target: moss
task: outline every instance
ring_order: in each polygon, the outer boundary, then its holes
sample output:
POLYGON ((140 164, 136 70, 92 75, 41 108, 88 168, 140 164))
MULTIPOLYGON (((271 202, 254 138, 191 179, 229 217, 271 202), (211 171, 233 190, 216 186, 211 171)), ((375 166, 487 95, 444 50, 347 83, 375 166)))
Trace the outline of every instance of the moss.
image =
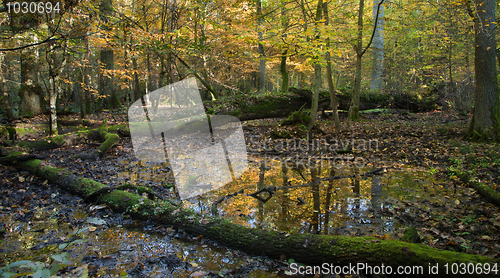
POLYGON ((246 110, 250 112, 258 114, 268 111, 276 110, 280 108, 279 106, 279 102, 277 101, 271 101, 267 102, 263 102, 263 103, 250 106, 248 106, 246 110))
POLYGON ((242 115, 242 110, 238 108, 238 109, 231 111, 230 111, 227 113, 228 115, 238 117, 242 115))
POLYGON ((105 137, 105 141, 99 146, 98 150, 98 154, 101 158, 103 156, 105 152, 111 148, 115 143, 119 141, 119 137, 117 134, 107 133, 106 133, 105 137))
POLYGON ((270 132, 270 137, 273 139, 291 139, 294 137, 286 130, 280 130, 276 131, 277 130, 270 132))
POLYGON ((0 140, 5 140, 9 139, 9 132, 6 127, 0 126, 0 140))
POLYGON ((214 115, 216 114, 216 110, 215 110, 212 108, 207 108, 206 110, 206 114, 209 115, 214 115))
POLYGON ((142 196, 145 192, 147 195, 148 199, 153 200, 155 199, 155 195, 151 193, 154 192, 150 188, 142 186, 138 186, 140 187, 137 187, 137 191, 138 195, 142 196))
POLYGON ((26 128, 16 127, 16 131, 18 135, 18 138, 23 138, 28 134, 34 133, 35 132, 31 130, 26 128))
POLYGON ((7 130, 9 134, 9 139, 12 140, 14 139, 17 133, 16 134, 16 129, 13 127, 6 127, 7 130))
POLYGON ((4 161, 11 161, 17 157, 22 156, 24 153, 20 151, 12 151, 14 152, 9 152, 7 156, 3 157, 0 157, 0 163, 4 161))
POLYGON ((478 182, 470 181, 469 184, 472 188, 476 189, 480 194, 489 200, 497 205, 500 205, 500 192, 497 191, 488 186, 478 182))
POLYGON ((121 124, 119 125, 115 125, 108 127, 108 131, 115 132, 119 130, 128 130, 128 125, 126 124, 121 124))
POLYGON ((58 135, 53 137, 52 137, 51 141, 52 141, 59 145, 63 145, 65 143, 65 139, 63 135, 58 135))
POLYGON ((47 141, 43 140, 40 140, 36 141, 27 141, 21 142, 20 141, 19 146, 28 148, 36 150, 44 150, 55 149, 61 146, 62 144, 49 140, 47 141))
POLYGON ((280 122, 280 125, 284 126, 287 125, 294 125, 298 126, 302 125, 306 125, 311 121, 311 117, 307 114, 307 112, 302 110, 302 108, 297 111, 292 112, 288 117, 280 122))
POLYGON ((97 131, 100 136, 103 137, 106 135, 104 133, 108 131, 108 127, 105 119, 102 125, 98 127, 97 131))
POLYGON ((418 234, 418 231, 413 227, 409 227, 405 229, 403 236, 401 240, 412 243, 419 243, 421 239, 420 238, 418 234))

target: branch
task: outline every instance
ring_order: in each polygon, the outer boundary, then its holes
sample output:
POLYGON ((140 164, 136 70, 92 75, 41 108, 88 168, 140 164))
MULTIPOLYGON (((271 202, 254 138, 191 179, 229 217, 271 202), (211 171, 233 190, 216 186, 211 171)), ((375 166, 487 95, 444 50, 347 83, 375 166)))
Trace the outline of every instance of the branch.
POLYGON ((53 39, 54 35, 51 35, 51 36, 44 40, 40 42, 30 44, 17 47, 13 48, 2 48, 1 47, 0 52, 13 51, 19 50, 35 46, 43 44, 54 41, 61 40, 59 39, 53 39))
POLYGON ((363 56, 364 54, 371 45, 374 37, 375 32, 376 32, 378 20, 380 7, 383 3, 386 0, 381 0, 377 7, 377 11, 375 20, 372 34, 369 42, 364 50, 362 51, 360 56, 363 56))
POLYGON ((214 96, 216 96, 218 95, 204 79, 200 77, 196 71, 194 70, 183 60, 174 52, 170 52, 190 71, 190 72, 194 74, 197 79, 204 85, 207 90, 211 92, 214 96))
POLYGON ((67 37, 53 38, 54 36, 54 34, 49 37, 41 42, 29 44, 14 48, 0 48, 0 52, 14 51, 31 47, 39 45, 56 41, 62 41, 67 40, 84 38, 93 34, 95 33, 90 33, 88 34, 72 37, 67 37))

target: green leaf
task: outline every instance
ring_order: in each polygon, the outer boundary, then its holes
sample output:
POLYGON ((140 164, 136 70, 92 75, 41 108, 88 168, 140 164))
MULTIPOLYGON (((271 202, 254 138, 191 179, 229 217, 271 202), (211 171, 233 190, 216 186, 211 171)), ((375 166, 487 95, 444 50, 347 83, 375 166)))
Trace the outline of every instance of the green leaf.
POLYGON ((51 265, 50 269, 50 273, 53 275, 57 274, 58 270, 59 272, 60 266, 59 264, 54 264, 52 265, 51 265))
POLYGON ((108 223, 104 220, 96 217, 94 218, 90 218, 86 223, 97 225, 105 225, 108 223))
POLYGON ((10 268, 22 265, 25 265, 33 262, 29 260, 22 260, 20 261, 14 262, 4 267, 3 269, 10 269, 10 268))
MULTIPOLYGON (((34 273, 29 271, 28 272, 20 273, 19 274, 15 273, 14 274, 16 275, 8 276, 12 278, 19 277, 27 277, 27 275, 30 275, 34 273)), ((1 277, 3 278, 3 276, 1 277)))
POLYGON ((66 248, 66 247, 76 243, 84 242, 87 241, 83 239, 79 239, 68 243, 63 243, 59 245, 59 249, 62 250, 66 248))
MULTIPOLYGON (((17 275, 17 273, 8 272, 4 272, 4 274, 3 272, 1 278, 5 278, 16 277, 15 275, 17 275)), ((18 275, 17 277, 19 277, 18 275)))
POLYGON ((38 270, 33 274, 33 278, 49 278, 51 274, 50 273, 49 269, 40 269, 38 270))
MULTIPOLYGON (((50 256, 55 260, 64 264, 67 264, 69 260, 69 253, 65 252, 60 254, 50 256)), ((76 241, 71 242, 73 243, 76 241)))
POLYGON ((80 229, 79 229, 73 232, 72 234, 74 235, 82 233, 88 230, 89 228, 90 227, 85 227, 80 229))

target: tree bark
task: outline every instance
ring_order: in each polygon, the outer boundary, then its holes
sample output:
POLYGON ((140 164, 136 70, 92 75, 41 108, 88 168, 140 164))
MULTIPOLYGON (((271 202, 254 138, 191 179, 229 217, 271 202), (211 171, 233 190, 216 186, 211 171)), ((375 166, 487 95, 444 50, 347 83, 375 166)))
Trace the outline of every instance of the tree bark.
MULTIPOLYGON (((111 71, 114 69, 114 53, 109 44, 100 50, 100 60, 103 66, 101 74, 99 90, 102 95, 104 96, 106 101, 111 108, 116 108, 120 105, 115 91, 114 84, 111 71)), ((113 0, 102 0, 101 2, 100 11, 102 15, 102 20, 103 24, 102 28, 107 31, 110 30, 109 23, 109 17, 113 10, 113 0)), ((111 39, 105 37, 106 41, 107 40, 111 39)))
MULTIPOLYGON (((331 38, 327 37, 326 42, 327 51, 326 52, 326 61, 327 77, 326 75, 329 90, 331 107, 333 112, 332 112, 335 125, 335 130, 340 133, 341 128, 341 124, 338 113, 338 103, 335 90, 336 89, 333 83, 332 76, 331 58, 330 51, 330 39, 331 38)), ((329 25, 328 2, 323 2, 323 13, 325 21, 325 25, 329 25)), ((338 77, 337 80, 338 82, 338 77)))
POLYGON ((322 71, 321 70, 321 66, 319 63, 315 63, 314 66, 314 86, 312 99, 311 106, 311 111, 310 115, 311 119, 307 126, 308 130, 310 133, 315 124, 318 110, 319 102, 319 93, 321 86, 321 75, 322 71))
POLYGON ((359 119, 359 107, 360 95, 361 81, 362 59, 362 55, 364 54, 362 49, 363 29, 364 0, 359 0, 358 21, 358 27, 357 40, 355 49, 356 53, 356 61, 355 66, 356 70, 355 77, 355 83, 354 90, 348 117, 349 119, 354 121, 359 119))
MULTIPOLYGON (((481 256, 436 249, 424 245, 409 243, 392 239, 384 240, 368 237, 358 237, 287 233, 240 226, 218 217, 204 217, 166 201, 153 201, 133 193, 108 187, 89 179, 79 177, 66 170, 45 165, 41 160, 33 159, 19 164, 19 168, 29 171, 41 178, 57 185, 66 191, 84 197, 98 195, 98 201, 108 204, 112 209, 119 211, 126 211, 136 218, 144 220, 148 219, 161 223, 181 228, 186 232, 196 236, 203 235, 233 248, 237 248, 246 252, 259 255, 263 254, 273 258, 293 258, 302 263, 313 265, 319 265, 327 263, 337 266, 346 266, 360 264, 380 266, 382 262, 386 266, 391 266, 394 272, 398 266, 422 266, 423 274, 412 273, 413 277, 420 277, 428 273, 429 265, 438 266, 440 277, 455 277, 452 273, 446 271, 445 264, 456 263, 472 264, 483 263, 500 263, 500 260, 481 256), (103 194, 93 194, 98 192, 103 194)), ((485 277, 479 274, 466 274, 462 277, 485 277)))
POLYGON ((82 113, 81 114, 82 120, 85 116, 85 113, 92 114, 93 112, 92 106, 95 110, 95 106, 93 106, 92 105, 93 101, 92 93, 91 95, 90 73, 91 58, 90 53, 88 34, 85 38, 85 47, 86 51, 85 58, 86 61, 84 73, 84 83, 85 89, 84 87, 85 107, 85 112, 80 112, 82 113))
MULTIPOLYGON (((260 83, 259 90, 261 91, 265 91, 266 89, 266 64, 264 48, 263 43, 263 31, 259 30, 258 33, 259 44, 258 45, 258 49, 260 56, 259 62, 260 64, 259 70, 260 74, 260 83)), ((264 27, 263 24, 262 4, 262 0, 257 0, 257 15, 258 25, 257 25, 259 29, 264 27)))
MULTIPOLYGON (((42 88, 39 83, 38 72, 39 74, 39 64, 38 66, 39 53, 37 47, 22 49, 20 57, 21 63, 21 87, 19 92, 20 100, 19 108, 20 110, 19 116, 23 117, 25 116, 30 117, 44 113, 43 112, 43 107, 42 88)), ((32 37, 34 42, 37 42, 37 37, 33 33, 32 37)))
POLYGON ((491 141, 500 142, 500 95, 498 89, 496 59, 496 50, 495 31, 496 27, 495 16, 495 0, 473 0, 475 10, 473 11, 475 27, 475 92, 474 111, 467 135, 466 133, 465 138, 475 141, 491 141))
MULTIPOLYGON (((280 66, 280 71, 282 79, 281 89, 281 93, 284 94, 288 92, 289 82, 289 74, 287 70, 287 54, 288 50, 286 45, 285 48, 282 52, 282 54, 280 66)), ((281 10, 281 16, 282 34, 283 42, 287 36, 288 21, 285 4, 286 6, 286 4, 284 0, 280 0, 281 10)))
MULTIPOLYGON (((322 84, 321 72, 321 66, 318 60, 314 64, 314 85, 312 101, 311 106, 311 112, 310 114, 311 120, 308 124, 307 128, 310 133, 315 124, 318 110, 319 94, 320 89, 322 84)), ((323 0, 318 0, 316 12, 315 23, 316 30, 318 27, 318 25, 322 17, 323 11, 322 12, 323 6, 323 0)), ((316 41, 318 41, 320 37, 316 35, 316 41)))
POLYGON ((49 52, 47 52, 47 59, 49 67, 49 98, 50 120, 50 135, 58 135, 57 118, 57 99, 61 89, 60 79, 60 75, 66 63, 65 53, 62 54, 62 60, 58 62, 57 55, 57 47, 54 42, 50 44, 49 52))
POLYGON ((370 87, 371 90, 378 90, 383 89, 384 84, 382 76, 383 71, 384 51, 384 26, 385 22, 384 15, 384 7, 385 6, 381 5, 377 13, 377 9, 378 5, 381 0, 373 0, 373 8, 374 26, 376 21, 377 25, 375 28, 375 32, 373 40, 372 55, 372 69, 370 87))
POLYGON ((6 89, 5 85, 6 81, 4 71, 4 66, 5 54, 1 52, 0 53, 0 93, 3 97, 3 103, 4 109, 6 113, 7 119, 10 121, 14 119, 14 118, 10 105, 9 99, 9 95, 6 89))

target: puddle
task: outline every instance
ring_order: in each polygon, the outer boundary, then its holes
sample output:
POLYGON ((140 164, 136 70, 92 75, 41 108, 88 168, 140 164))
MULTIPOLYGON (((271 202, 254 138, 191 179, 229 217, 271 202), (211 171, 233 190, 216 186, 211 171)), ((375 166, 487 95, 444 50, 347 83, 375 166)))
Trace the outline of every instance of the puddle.
POLYGON ((1 258, 0 266, 4 266, 12 262, 23 260, 37 261, 49 264, 50 256, 68 252, 69 266, 64 273, 68 274, 83 269, 96 277, 151 277, 199 277, 190 275, 225 275, 237 269, 244 269, 245 277, 267 277, 278 270, 272 268, 271 260, 247 256, 243 253, 213 244, 201 238, 190 238, 169 228, 151 225, 144 226, 144 222, 127 220, 120 215, 113 215, 114 219, 109 218, 103 213, 96 217, 91 217, 83 210, 68 211, 61 207, 38 207, 34 210, 32 221, 15 221, 7 215, 2 216, 0 220, 8 227, 0 244, 1 258), (120 221, 125 224, 113 225, 120 221))
MULTIPOLYGON (((258 227, 289 232, 355 235, 393 235, 401 234, 404 227, 416 225, 415 221, 430 218, 441 211, 448 209, 447 205, 454 205, 464 191, 462 187, 453 188, 438 180, 423 169, 415 171, 416 168, 390 169, 379 175, 344 178, 321 182, 318 186, 318 195, 314 197, 314 186, 296 187, 312 181, 310 168, 298 169, 303 168, 295 156, 287 158, 287 184, 283 184, 283 170, 279 160, 267 160, 263 185, 278 187, 290 186, 292 188, 276 190, 268 201, 263 203, 248 195, 259 191, 260 167, 263 156, 251 155, 249 159, 249 168, 241 177, 217 190, 184 201, 185 206, 207 215, 212 215, 212 204, 218 203, 216 211, 220 216, 230 219, 235 223, 250 227, 258 227), (245 193, 232 196, 239 192, 245 193)), ((168 163, 154 163, 138 161, 131 150, 130 142, 126 142, 116 155, 101 161, 84 161, 80 163, 69 164, 64 161, 54 161, 57 166, 69 168, 73 171, 108 185, 118 185, 128 182, 143 186, 148 186, 166 198, 176 198, 173 186, 175 180, 168 163)), ((369 167, 352 167, 357 163, 347 156, 342 156, 341 163, 337 162, 335 172, 325 163, 318 168, 317 178, 323 178, 333 176, 351 176, 356 172, 362 175, 374 169, 369 167)), ((258 196, 265 200, 269 194, 264 192, 258 196)))
POLYGON ((442 206, 444 201, 453 203, 464 190, 458 187, 456 193, 453 188, 448 188, 425 171, 414 171, 410 169, 397 170, 393 169, 385 170, 371 176, 362 176, 374 169, 366 167, 360 168, 349 166, 334 169, 318 165, 313 168, 318 179, 334 176, 343 176, 343 178, 319 182, 316 186, 312 183, 311 168, 297 169, 302 167, 287 166, 286 177, 288 182, 284 182, 283 164, 278 160, 267 161, 262 185, 278 187, 273 193, 263 192, 257 195, 261 200, 248 195, 258 192, 261 172, 261 157, 254 157, 249 169, 237 180, 216 191, 211 192, 205 196, 185 201, 185 205, 203 214, 216 213, 240 225, 256 228, 263 228, 288 232, 355 235, 390 234, 400 233, 402 228, 412 225, 416 214, 424 212, 430 213, 430 206, 442 206), (218 204, 215 211, 213 206, 214 202, 218 204), (351 177, 355 173, 359 174, 357 178, 351 177), (309 186, 300 187, 304 184, 309 186))
MULTIPOLYGON (((436 180, 426 171, 413 168, 395 169, 388 169, 371 176, 349 177, 356 173, 362 175, 374 169, 369 167, 358 167, 347 158, 336 168, 334 174, 328 164, 314 166, 320 171, 316 174, 319 179, 334 176, 344 176, 344 178, 321 182, 318 186, 318 195, 314 197, 314 186, 299 187, 312 182, 311 169, 293 157, 287 159, 287 184, 283 184, 283 169, 280 160, 267 160, 264 175, 263 185, 278 187, 290 186, 290 189, 277 189, 268 201, 264 203, 248 195, 259 191, 260 169, 263 156, 254 155, 249 157, 249 169, 238 179, 217 190, 184 201, 185 207, 189 207, 202 214, 211 215, 214 211, 220 216, 227 218, 240 225, 290 232, 353 235, 399 235, 405 227, 414 225, 416 216, 425 213, 427 218, 445 208, 444 204, 453 204, 463 192, 462 186, 455 189, 446 185, 443 181, 436 180), (216 211, 212 208, 214 203, 218 203, 216 211)), ((168 198, 176 198, 173 186, 175 180, 167 163, 158 164, 139 161, 129 155, 123 155, 111 161, 100 161, 94 163, 105 163, 101 166, 96 165, 93 174, 88 173, 89 177, 105 183, 118 184, 129 182, 151 187, 158 193, 168 198), (105 173, 99 174, 99 168, 106 169, 105 173)), ((265 200, 270 195, 265 192, 258 196, 265 200)))

